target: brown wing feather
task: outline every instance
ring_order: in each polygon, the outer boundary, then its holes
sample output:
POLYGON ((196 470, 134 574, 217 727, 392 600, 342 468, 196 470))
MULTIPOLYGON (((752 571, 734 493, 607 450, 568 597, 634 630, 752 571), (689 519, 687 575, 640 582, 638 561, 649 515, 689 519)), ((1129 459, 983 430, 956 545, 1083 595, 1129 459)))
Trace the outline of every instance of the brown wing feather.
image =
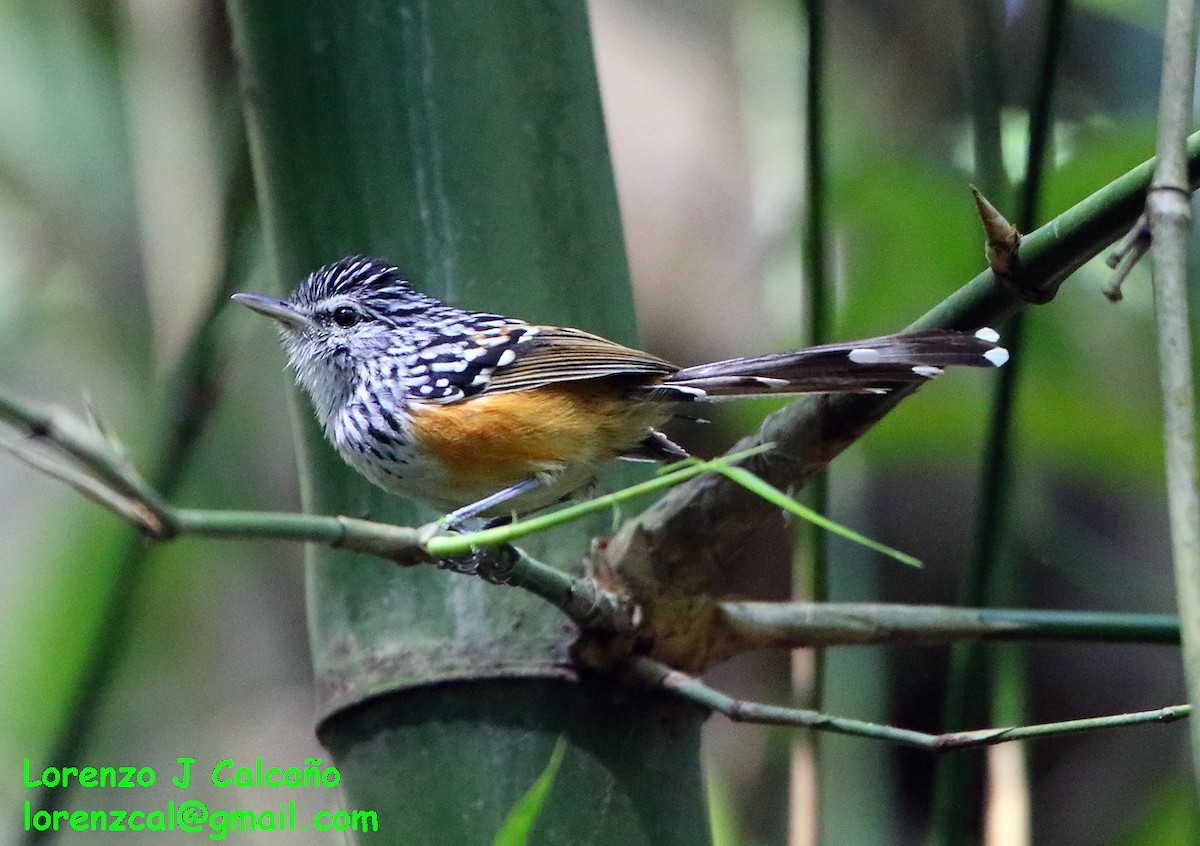
POLYGON ((488 382, 486 391, 510 391, 535 388, 549 384, 616 376, 666 376, 680 370, 677 366, 650 354, 624 346, 593 334, 571 328, 538 326, 536 333, 511 348, 517 357, 510 363, 496 368, 488 382))

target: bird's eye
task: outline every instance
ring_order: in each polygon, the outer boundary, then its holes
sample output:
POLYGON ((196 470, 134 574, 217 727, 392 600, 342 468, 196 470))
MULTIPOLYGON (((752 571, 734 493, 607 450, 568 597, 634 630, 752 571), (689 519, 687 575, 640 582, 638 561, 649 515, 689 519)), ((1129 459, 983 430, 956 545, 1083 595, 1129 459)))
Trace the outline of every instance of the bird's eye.
POLYGON ((355 324, 359 321, 360 317, 359 313, 353 308, 348 306, 343 306, 335 309, 332 313, 332 318, 335 323, 342 327, 349 327, 355 324))

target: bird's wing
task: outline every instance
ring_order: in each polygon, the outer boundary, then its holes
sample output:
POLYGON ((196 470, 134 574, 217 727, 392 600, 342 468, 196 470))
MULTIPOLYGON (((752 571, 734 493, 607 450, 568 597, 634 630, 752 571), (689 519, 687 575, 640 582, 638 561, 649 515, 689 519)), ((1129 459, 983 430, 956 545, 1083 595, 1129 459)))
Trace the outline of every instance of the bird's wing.
POLYGON ((554 383, 617 376, 663 376, 676 372, 679 368, 653 355, 627 347, 593 334, 570 328, 534 326, 533 333, 511 348, 515 354, 510 364, 496 368, 488 385, 488 390, 520 390, 554 383))
POLYGON ((433 393, 422 391, 421 399, 438 402, 452 402, 485 392, 499 392, 531 389, 551 384, 618 376, 645 377, 667 376, 680 369, 662 359, 577 329, 513 323, 484 330, 468 338, 439 339, 422 356, 423 362, 438 379, 432 381, 433 393))

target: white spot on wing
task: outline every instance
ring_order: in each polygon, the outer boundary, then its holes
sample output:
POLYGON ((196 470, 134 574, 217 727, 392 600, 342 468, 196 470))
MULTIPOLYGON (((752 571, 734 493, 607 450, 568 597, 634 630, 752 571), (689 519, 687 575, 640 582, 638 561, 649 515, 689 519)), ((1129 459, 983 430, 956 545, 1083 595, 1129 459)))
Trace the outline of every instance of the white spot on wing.
POLYGON ((431 365, 431 369, 435 372, 461 372, 465 370, 468 362, 459 360, 451 360, 449 361, 441 361, 435 362, 431 365))
POLYGON ((937 367, 925 365, 920 365, 912 367, 912 371, 914 374, 928 378, 934 377, 942 373, 942 369, 937 367))
POLYGON ((496 364, 497 367, 504 367, 513 362, 516 358, 516 354, 512 349, 506 350, 498 357, 496 364))
POLYGON ((994 343, 998 341, 1000 337, 997 331, 988 327, 983 327, 975 332, 975 337, 983 341, 990 343, 994 343))

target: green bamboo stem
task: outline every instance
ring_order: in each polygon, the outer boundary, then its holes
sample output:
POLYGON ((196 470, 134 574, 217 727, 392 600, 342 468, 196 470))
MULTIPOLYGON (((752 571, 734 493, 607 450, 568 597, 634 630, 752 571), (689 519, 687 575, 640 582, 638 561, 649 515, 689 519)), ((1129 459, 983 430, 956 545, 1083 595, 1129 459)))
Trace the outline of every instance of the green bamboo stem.
MULTIPOLYGON (((824 97, 826 68, 825 20, 823 0, 804 0, 807 54, 804 83, 805 104, 802 256, 807 305, 804 316, 805 342, 816 345, 828 340, 832 308, 826 258, 827 209, 826 190, 824 97)), ((790 779, 814 786, 811 807, 788 809, 788 824, 792 840, 810 839, 818 844, 822 839, 821 761, 823 752, 818 734, 792 739, 790 779), (796 769, 807 757, 812 776, 802 775, 796 769), (806 755, 799 743, 808 747, 806 755)), ((798 538, 808 560, 805 568, 799 555, 793 555, 792 597, 820 602, 829 599, 828 543, 825 532, 814 524, 799 523, 798 538)), ((808 706, 822 708, 826 678, 826 656, 818 649, 811 657, 812 664, 808 692, 800 691, 795 662, 792 666, 792 687, 805 695, 808 706)), ((807 492, 807 505, 818 514, 828 514, 829 476, 823 473, 813 479, 807 492)), ((794 784, 788 795, 797 796, 794 784)))
MULTIPOLYGON (((228 0, 265 224, 282 293, 320 265, 356 252, 396 261, 417 289, 460 306, 521 316, 538 323, 579 326, 624 343, 637 345, 632 300, 591 46, 586 4, 580 0, 444 0, 358 0, 349 4, 309 0, 228 0)), ((321 739, 342 769, 348 804, 378 808, 381 821, 407 843, 478 843, 492 840, 512 806, 539 776, 555 742, 564 735, 569 747, 537 825, 557 842, 702 844, 709 840, 699 773, 699 710, 657 692, 631 691, 618 703, 606 686, 581 682, 570 650, 578 629, 527 590, 505 590, 431 567, 392 568, 343 544, 337 549, 311 544, 307 551, 307 609, 321 739), (421 784, 421 790, 396 790, 397 784, 421 784)), ((305 400, 299 414, 304 510, 414 526, 435 516, 370 485, 342 462, 325 441, 305 400)), ((531 557, 577 572, 591 539, 612 524, 608 512, 524 537, 531 557)), ((439 536, 430 549, 439 553, 471 541, 439 536)))
MULTIPOLYGON (((1000 70, 1000 10, 996 0, 970 0, 962 5, 969 45, 967 58, 968 100, 974 152, 974 179, 987 199, 999 208, 1007 207, 1011 191, 1003 161, 1001 122, 1004 80, 1000 70)), ((959 603, 968 606, 984 606, 992 603, 988 587, 997 569, 1002 511, 1007 483, 1010 407, 1005 401, 1004 391, 1015 383, 1011 374, 1014 362, 1012 358, 997 376, 981 484, 981 492, 973 555, 968 561, 959 588, 959 603)), ((928 842, 933 846, 963 846, 977 839, 980 802, 975 801, 983 786, 985 762, 981 758, 964 756, 939 761, 935 769, 928 842)), ((941 718, 942 729, 958 729, 985 721, 995 652, 981 649, 977 644, 968 643, 951 650, 941 718)), ((1011 354, 1020 348, 1019 327, 1015 334, 1012 325, 1020 319, 1019 313, 1006 322, 1001 334, 1011 354)))
MULTIPOLYGON (((1018 384, 1025 364, 1022 352, 1026 312, 1015 313, 1003 326, 1002 337, 1012 357, 995 379, 984 455, 972 557, 960 588, 960 603, 980 608, 1001 601, 996 586, 1004 569, 1003 556, 1011 520, 1011 494, 1015 447, 1012 426, 1018 384)), ((1026 233, 1035 229, 1050 133, 1054 89, 1065 29, 1066 0, 1052 0, 1047 4, 1039 67, 1030 108, 1025 173, 1017 195, 1017 231, 1026 233)), ((997 131, 1000 115, 999 43, 993 25, 991 4, 972 4, 975 19, 983 21, 971 30, 986 37, 974 39, 979 60, 971 66, 985 65, 994 76, 973 92, 977 172, 987 195, 1004 189, 1001 140, 997 131)), ((984 654, 977 646, 970 645, 953 650, 947 684, 942 727, 952 729, 1000 716, 986 691, 998 691, 1001 663, 1016 667, 1020 657, 984 654)), ((976 789, 983 779, 983 762, 957 759, 941 763, 936 774, 930 841, 934 843, 968 843, 979 837, 968 822, 976 789)), ((1019 593, 1014 579, 1003 582, 1019 593)))
MULTIPOLYGON (((806 114, 804 130, 805 139, 802 255, 807 302, 804 323, 806 344, 817 345, 829 340, 832 312, 826 257, 827 212, 824 137, 825 26, 822 0, 804 0, 807 24, 807 60, 804 79, 806 114)), ((810 562, 807 586, 799 573, 795 579, 796 591, 803 591, 813 602, 828 599, 828 556, 825 533, 814 529, 804 532, 810 562)), ((813 510, 824 515, 828 510, 829 479, 822 473, 814 479, 808 493, 808 503, 813 510)), ((814 668, 811 699, 819 704, 824 673, 823 662, 818 655, 814 668)))
MULTIPOLYGON (((1192 222, 1186 151, 1187 131, 1192 119, 1196 49, 1195 0, 1170 0, 1167 9, 1159 117, 1158 158, 1153 186, 1147 199, 1146 214, 1153 246, 1151 250, 1163 402, 1167 490, 1178 607, 1182 623, 1184 671, 1190 702, 1200 702, 1200 499, 1197 488, 1193 374, 1188 311, 1188 248, 1192 222)), ((1194 781, 1200 792, 1200 731, 1191 730, 1194 781)))
POLYGON ((756 641, 762 646, 794 648, 803 647, 906 643, 936 644, 975 641, 1079 640, 1093 642, 1179 643, 1179 619, 1171 615, 941 606, 918 606, 878 603, 785 603, 724 601, 718 604, 726 619, 749 641, 756 641))

